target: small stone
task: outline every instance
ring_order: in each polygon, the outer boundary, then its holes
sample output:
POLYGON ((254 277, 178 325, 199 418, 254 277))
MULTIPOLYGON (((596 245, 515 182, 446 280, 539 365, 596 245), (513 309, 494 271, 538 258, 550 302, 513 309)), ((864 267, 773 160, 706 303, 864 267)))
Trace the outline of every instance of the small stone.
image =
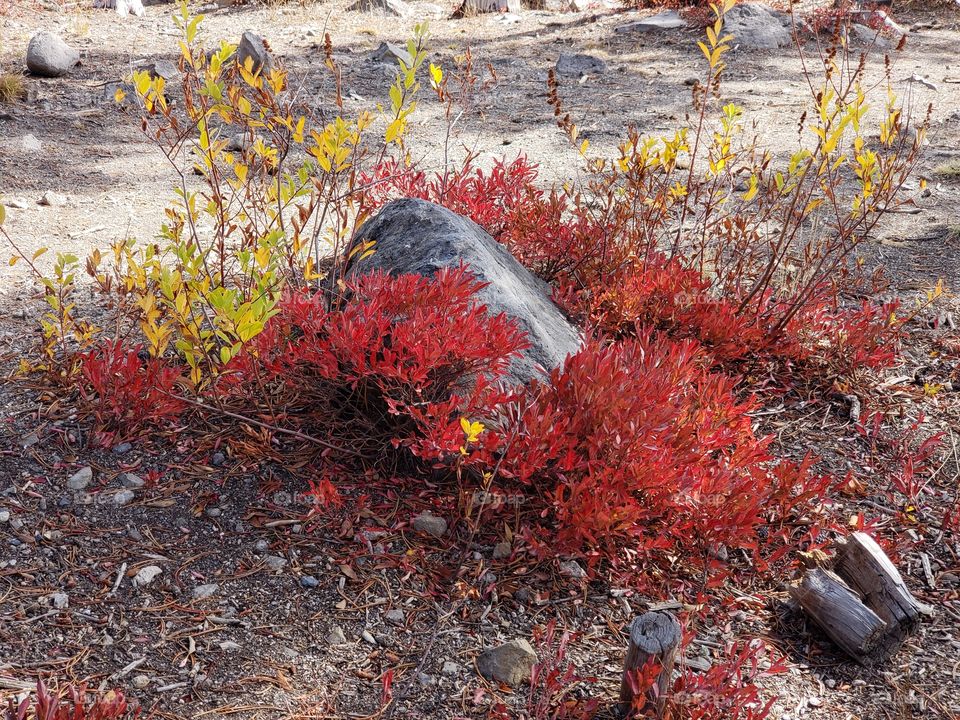
POLYGON ((67 488, 73 490, 82 490, 86 488, 93 479, 93 472, 91 467, 85 466, 72 475, 67 482, 67 488))
MULTIPOLYGON (((123 442, 116 445, 113 449, 113 453, 118 455, 122 455, 127 453, 131 450, 133 446, 130 442, 123 442)), ((144 676, 136 676, 139 677, 146 677, 144 676)))
POLYGON ((211 457, 211 464, 215 467, 221 466, 225 463, 226 459, 224 453, 217 451, 211 457))
POLYGON ((11 515, 8 510, 0 510, 0 524, 6 523, 10 521, 11 515))
POLYGON ((828 678, 824 681, 826 686, 826 687, 830 689, 835 689, 836 687, 836 680, 832 678, 828 678))
POLYGON ((394 625, 403 625, 405 618, 404 611, 398 608, 394 608, 386 612, 384 616, 385 621, 394 625))
POLYGON ((163 572, 159 566, 153 565, 149 565, 139 570, 133 578, 133 583, 135 587, 144 587, 153 582, 155 578, 163 572))
POLYGON ((125 488, 132 490, 142 489, 146 483, 144 479, 133 473, 123 473, 120 477, 121 485, 125 488))
POLYGON ((348 11, 355 12, 363 12, 380 14, 397 17, 402 17, 406 16, 409 8, 403 0, 358 0, 347 8, 348 11))
POLYGON ((300 583, 301 587, 310 589, 318 587, 319 582, 315 576, 309 575, 305 575, 300 578, 300 583))
POLYGON ((331 646, 337 646, 347 644, 347 639, 343 630, 339 625, 334 625, 326 637, 327 644, 331 646))
POLYGON ((414 61, 405 48, 384 41, 371 53, 370 58, 372 62, 394 64, 402 60, 409 68, 414 61))
POLYGON ((441 673, 446 676, 453 677, 458 676, 460 673, 462 668, 458 663, 448 660, 447 660, 442 663, 441 673))
POLYGON ((264 558, 264 561, 267 567, 274 572, 280 572, 286 565, 288 560, 279 556, 269 555, 264 558))
POLYGON ((206 516, 210 518, 219 518, 222 514, 222 510, 219 508, 213 507, 211 508, 207 508, 205 511, 206 516))
POLYGON ((168 60, 161 59, 140 65, 137 69, 148 73, 152 79, 162 78, 166 81, 174 80, 179 76, 180 72, 176 64, 168 60))
MULTIPOLYGON (((22 449, 27 449, 39 443, 39 436, 35 433, 32 432, 22 437, 20 441, 20 445, 22 449)), ((11 207, 15 207, 9 202, 5 203, 11 207)))
POLYGON ((249 65, 253 73, 262 72, 269 73, 273 65, 272 58, 262 38, 251 31, 245 31, 237 48, 237 63, 245 68, 249 65))
POLYGON ((377 645, 377 641, 369 631, 365 630, 361 634, 361 638, 370 645, 375 646, 377 645))
POLYGON ((125 488, 115 494, 112 499, 114 505, 119 506, 123 506, 127 505, 134 500, 135 494, 133 490, 125 488))
POLYGON ((817 697, 811 697, 807 699, 807 704, 812 707, 817 708, 821 707, 822 703, 821 699, 817 697))
POLYGON ((497 647, 486 650, 477 659, 477 666, 480 673, 483 677, 515 687, 530 678, 532 667, 537 661, 539 657, 526 639, 517 639, 497 647))
MULTIPOLYGON (((15 197, 4 200, 3 203, 7 208, 26 209, 31 206, 27 199, 20 197, 15 197)), ((35 433, 30 433, 21 440, 21 446, 25 448, 37 443, 39 439, 35 433), (33 440, 29 444, 25 444, 29 438, 33 440)))
POLYGON ((218 583, 208 583, 197 586, 193 589, 192 596, 194 600, 202 600, 210 598, 217 593, 220 587, 218 583))
POLYGON ((41 31, 34 35, 29 42, 26 57, 26 63, 30 72, 41 77, 59 77, 66 74, 76 65, 80 62, 79 52, 65 43, 58 35, 47 31, 41 31))
POLYGON ((417 680, 420 685, 424 687, 431 687, 437 685, 437 679, 432 675, 426 673, 420 672, 417 676, 417 680))
POLYGON ((583 569, 581 565, 574 560, 570 560, 560 563, 560 573, 570 578, 581 579, 588 577, 587 572, 583 569))
POLYGON ((26 134, 21 140, 22 149, 26 152, 40 152, 42 149, 42 144, 33 134, 26 134))
POLYGON ((441 537, 446 533, 447 527, 447 523, 445 519, 435 516, 428 512, 424 512, 413 518, 413 527, 419 532, 432 535, 436 537, 441 537))
POLYGON ((597 57, 585 54, 579 54, 562 53, 556 63, 556 71, 559 75, 578 77, 586 75, 593 75, 605 73, 607 69, 606 62, 597 57))
POLYGON ((132 679, 132 683, 134 687, 141 690, 146 688, 150 685, 151 681, 148 675, 139 674, 132 679))
POLYGON ((14 531, 18 531, 22 530, 24 526, 24 522, 19 518, 13 518, 10 522, 10 526, 14 531))
POLYGON ((59 609, 66 609, 69 605, 69 596, 65 593, 55 593, 49 597, 54 608, 59 609))
POLYGON ((510 542, 504 541, 496 544, 494 547, 492 556, 494 560, 501 560, 509 558, 512 553, 512 546, 510 542))
POLYGON ((938 580, 940 584, 947 587, 951 587, 955 586, 960 585, 960 577, 952 572, 947 572, 940 575, 938 580))
POLYGON ((790 29, 791 21, 788 14, 777 11, 755 2, 741 2, 724 14, 724 33, 733 34, 732 44, 747 49, 773 49, 789 46, 793 41, 790 29))
POLYGON ((241 646, 237 643, 229 640, 219 643, 219 647, 222 651, 227 652, 237 652, 241 650, 241 646))
POLYGON ((259 540, 255 543, 254 548, 256 552, 266 552, 269 547, 269 543, 265 540, 259 540))
POLYGON ((66 205, 67 201, 67 197, 65 195, 52 191, 46 191, 37 202, 40 206, 59 207, 66 205))
POLYGON ((618 33, 645 32, 683 28, 688 25, 680 16, 676 10, 670 10, 643 19, 620 26, 614 29, 618 33))

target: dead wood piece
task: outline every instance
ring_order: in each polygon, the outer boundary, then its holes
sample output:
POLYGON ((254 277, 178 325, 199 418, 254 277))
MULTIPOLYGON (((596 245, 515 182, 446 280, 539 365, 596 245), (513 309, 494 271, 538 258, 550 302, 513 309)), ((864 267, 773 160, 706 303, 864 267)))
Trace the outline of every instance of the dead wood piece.
POLYGON ((901 640, 911 633, 918 626, 921 613, 928 613, 929 609, 914 598, 894 565, 872 537, 859 531, 845 540, 838 541, 834 571, 862 596, 863 603, 879 616, 888 626, 890 631, 901 640))
POLYGON ((672 613, 660 611, 652 611, 635 618, 631 624, 620 694, 620 706, 622 714, 627 715, 635 705, 633 685, 630 676, 641 670, 651 661, 656 662, 661 668, 654 685, 648 692, 643 711, 646 715, 652 710, 657 718, 661 716, 682 635, 680 624, 672 613))
POLYGON ((457 18, 474 17, 480 14, 489 13, 498 13, 502 12, 519 13, 522 11, 520 0, 463 0, 463 2, 453 14, 452 18, 457 18))
POLYGON ((800 606, 841 649, 859 662, 865 662, 875 654, 882 644, 888 626, 877 614, 863 604, 859 596, 836 575, 821 568, 813 568, 805 574, 800 584, 791 588, 790 593, 800 606))

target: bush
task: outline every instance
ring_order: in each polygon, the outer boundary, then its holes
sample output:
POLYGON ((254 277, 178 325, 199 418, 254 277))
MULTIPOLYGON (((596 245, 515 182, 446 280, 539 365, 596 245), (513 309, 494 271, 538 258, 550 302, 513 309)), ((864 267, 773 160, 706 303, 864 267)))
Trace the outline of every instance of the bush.
POLYGON ((64 693, 54 695, 42 682, 38 682, 35 700, 28 697, 17 704, 10 700, 5 714, 6 720, 118 720, 139 717, 139 712, 128 709, 126 700, 120 691, 113 691, 88 701, 86 686, 68 686, 64 693))

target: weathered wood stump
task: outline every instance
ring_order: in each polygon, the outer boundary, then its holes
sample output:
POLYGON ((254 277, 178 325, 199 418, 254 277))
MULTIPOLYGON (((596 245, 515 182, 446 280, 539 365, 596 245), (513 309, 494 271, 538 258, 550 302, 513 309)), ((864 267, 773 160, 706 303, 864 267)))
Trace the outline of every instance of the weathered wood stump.
POLYGON ((652 710, 656 717, 661 717, 682 635, 680 624, 672 614, 662 611, 646 612, 631 622, 628 648, 625 660, 620 695, 620 708, 622 717, 630 717, 636 704, 631 676, 642 670, 650 662, 656 663, 660 669, 656 681, 647 694, 642 711, 647 714, 652 710))
POLYGON ((489 13, 520 13, 522 10, 520 0, 463 0, 462 4, 454 12, 452 16, 454 18, 474 17, 480 14, 489 13))
POLYGON ((848 538, 837 541, 832 571, 817 567, 808 570, 800 583, 791 588, 790 595, 821 629, 846 653, 861 664, 868 664, 888 658, 916 628, 922 613, 928 613, 929 609, 913 597, 896 568, 873 539, 864 533, 855 533, 848 538))

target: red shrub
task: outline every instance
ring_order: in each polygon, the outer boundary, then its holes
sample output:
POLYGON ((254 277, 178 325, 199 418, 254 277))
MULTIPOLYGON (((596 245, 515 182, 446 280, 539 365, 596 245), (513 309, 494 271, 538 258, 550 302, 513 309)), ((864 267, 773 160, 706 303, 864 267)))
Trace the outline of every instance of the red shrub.
POLYGON ((86 686, 75 687, 69 686, 65 694, 59 696, 50 692, 42 682, 38 682, 35 702, 28 697, 16 706, 11 698, 6 711, 6 720, 118 720, 122 718, 134 718, 139 716, 139 712, 129 710, 124 696, 119 691, 113 691, 87 702, 86 686))

